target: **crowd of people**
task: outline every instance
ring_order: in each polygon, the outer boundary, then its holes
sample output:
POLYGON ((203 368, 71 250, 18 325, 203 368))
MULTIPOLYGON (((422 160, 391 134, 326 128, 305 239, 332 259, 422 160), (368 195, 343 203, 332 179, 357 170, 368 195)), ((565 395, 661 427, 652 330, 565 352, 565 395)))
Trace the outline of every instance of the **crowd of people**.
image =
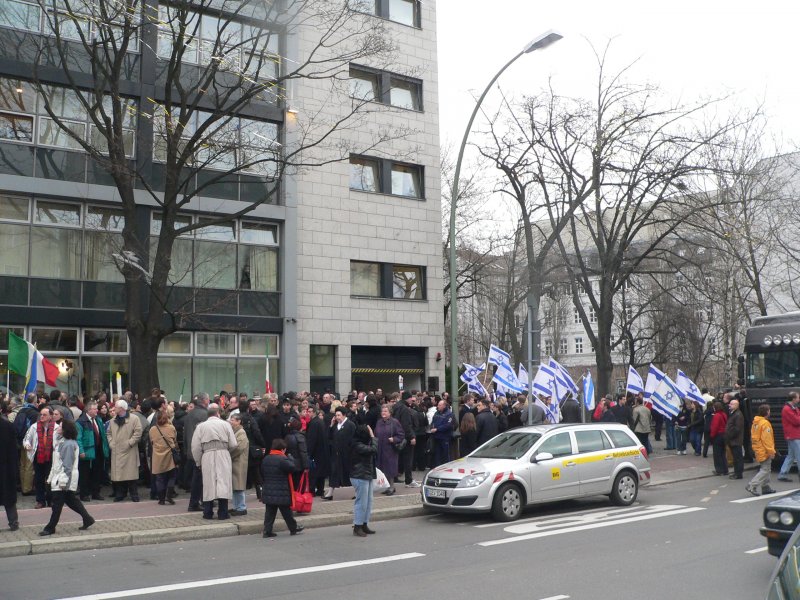
MULTIPOLYGON (((542 395, 531 407, 526 394, 493 397, 463 396, 457 420, 447 394, 410 391, 389 393, 352 391, 343 401, 331 393, 292 392, 251 397, 246 394, 198 394, 186 403, 167 400, 159 389, 154 389, 143 399, 130 392, 110 399, 102 392, 89 400, 59 392, 3 398, 0 440, 4 455, 12 458, 0 464, 0 494, 12 531, 20 525, 15 507, 17 494, 35 495, 37 509, 51 508, 51 519, 40 535, 54 534, 64 504, 82 516, 84 530, 94 523, 84 504, 102 498, 102 487, 110 485, 114 502, 140 502, 140 486, 148 489, 149 498, 160 505, 173 504, 179 488, 189 493, 188 511, 202 512, 205 519, 226 519, 247 514, 245 490, 252 489, 266 506, 263 537, 272 538, 275 517, 280 512, 293 536, 304 530, 291 511, 295 492, 305 485, 311 494, 330 501, 336 488, 351 487, 355 490, 353 534, 362 537, 375 532, 369 527, 376 474, 380 469, 390 484, 382 493, 393 495, 397 484, 418 488, 412 472, 426 470, 468 453, 504 430, 552 420, 551 398, 542 395)), ((762 467, 746 488, 753 494, 770 493, 768 465, 776 455, 767 405, 760 406, 749 431, 734 393, 711 396, 703 389, 706 407, 687 400, 676 417, 668 419, 645 404, 640 394, 601 398, 590 415, 583 415, 579 403, 571 397, 559 404, 561 422, 597 421, 626 423, 651 453, 650 433, 658 440, 666 432, 666 449, 685 456, 688 443, 696 455, 707 457, 709 447, 713 448, 714 473, 742 479, 745 445, 762 467)), ((793 392, 782 415, 790 452, 778 479, 786 478, 792 463, 800 459, 800 398, 793 392)))

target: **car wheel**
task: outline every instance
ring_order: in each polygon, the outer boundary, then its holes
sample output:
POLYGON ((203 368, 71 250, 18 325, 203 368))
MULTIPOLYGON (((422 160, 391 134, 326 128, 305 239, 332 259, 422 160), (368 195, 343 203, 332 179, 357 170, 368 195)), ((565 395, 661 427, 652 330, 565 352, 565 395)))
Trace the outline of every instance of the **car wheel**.
POLYGON ((610 497, 613 503, 620 506, 629 506, 636 500, 638 493, 638 480, 635 474, 630 471, 623 471, 616 476, 610 497))
POLYGON ((506 483, 497 490, 494 497, 492 505, 492 514, 495 519, 499 521, 512 521, 518 519, 522 513, 523 505, 523 500, 521 491, 516 485, 512 484, 506 483))

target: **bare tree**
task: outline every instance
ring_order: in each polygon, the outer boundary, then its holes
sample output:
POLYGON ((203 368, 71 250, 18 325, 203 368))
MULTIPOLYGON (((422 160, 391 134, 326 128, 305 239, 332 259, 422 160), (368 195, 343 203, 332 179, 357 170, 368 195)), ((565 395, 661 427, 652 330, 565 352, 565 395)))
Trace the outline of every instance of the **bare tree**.
MULTIPOLYGON (((348 133, 360 128, 377 94, 349 81, 350 62, 368 62, 374 66, 389 65, 395 48, 382 20, 363 14, 358 3, 329 0, 288 0, 284 2, 197 0, 159 4, 151 0, 37 0, 46 23, 44 35, 23 34, 2 53, 34 65, 31 75, 50 135, 87 154, 91 162, 110 177, 119 197, 124 218, 117 263, 125 284, 125 322, 130 342, 133 389, 146 390, 158 384, 157 353, 161 339, 185 324, 192 311, 172 297, 182 276, 178 249, 183 236, 224 226, 263 204, 279 202, 283 176, 376 149, 407 131, 372 128, 372 140, 357 147, 348 140, 348 133), (195 206, 198 198, 213 196, 225 185, 248 187, 229 214, 218 214, 202 220, 185 220, 181 212, 195 206), (152 205, 159 220, 152 238, 137 228, 136 209, 143 204, 152 205), (292 94, 295 85, 311 81, 324 96, 302 106, 292 94), (88 114, 90 133, 78 129, 70 117, 75 110, 88 114), (287 107, 303 111, 281 126, 287 107), (154 80, 141 83, 138 76, 147 69, 155 72, 154 80)), ((213 283, 214 273, 204 283, 213 283)))

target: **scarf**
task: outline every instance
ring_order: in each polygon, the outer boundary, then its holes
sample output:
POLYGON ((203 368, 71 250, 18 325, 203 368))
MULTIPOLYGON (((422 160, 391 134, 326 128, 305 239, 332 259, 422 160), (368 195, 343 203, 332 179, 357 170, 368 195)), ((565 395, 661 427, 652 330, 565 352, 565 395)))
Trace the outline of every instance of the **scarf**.
POLYGON ((115 418, 115 422, 118 426, 119 427, 123 427, 125 423, 127 417, 127 413, 126 416, 116 416, 115 418))
POLYGON ((53 437, 54 427, 52 423, 50 423, 46 430, 43 423, 40 420, 37 424, 37 433, 38 439, 36 455, 36 462, 39 464, 44 464, 52 461, 53 443, 53 437))

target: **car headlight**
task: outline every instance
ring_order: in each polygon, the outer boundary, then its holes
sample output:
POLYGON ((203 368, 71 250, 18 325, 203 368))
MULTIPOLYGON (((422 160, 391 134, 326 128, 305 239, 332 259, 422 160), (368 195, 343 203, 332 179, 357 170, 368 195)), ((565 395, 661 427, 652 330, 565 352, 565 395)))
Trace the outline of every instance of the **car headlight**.
POLYGON ((787 511, 780 512, 780 522, 784 525, 788 526, 792 525, 794 521, 794 517, 792 513, 787 511))
POLYGON ((778 512, 773 510, 771 510, 766 513, 765 518, 770 524, 777 524, 780 520, 780 516, 778 512))
POLYGON ((487 472, 480 472, 478 473, 474 473, 467 476, 460 480, 457 487, 461 488, 470 487, 474 487, 479 485, 483 483, 488 478, 490 474, 487 472))

